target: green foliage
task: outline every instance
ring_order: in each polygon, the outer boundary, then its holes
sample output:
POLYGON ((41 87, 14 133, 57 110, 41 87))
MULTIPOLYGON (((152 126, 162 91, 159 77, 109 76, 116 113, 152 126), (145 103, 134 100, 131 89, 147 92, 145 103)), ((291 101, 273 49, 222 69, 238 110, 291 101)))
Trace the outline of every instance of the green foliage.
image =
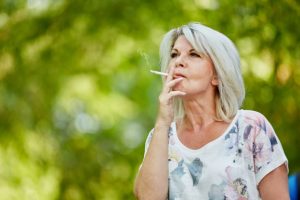
POLYGON ((298 26, 300 5, 296 0, 280 1, 198 0, 149 1, 91 0, 84 1, 74 0, 27 0, 3 0, 0 4, 0 139, 0 199, 50 199, 76 200, 87 199, 133 199, 132 190, 135 175, 143 156, 144 141, 155 120, 158 96, 161 84, 159 78, 147 72, 152 68, 158 69, 158 47, 163 34, 169 29, 191 21, 199 21, 216 29, 229 36, 236 44, 240 52, 247 91, 247 96, 243 108, 257 110, 266 115, 273 125, 280 138, 288 157, 291 173, 300 169, 300 160, 297 145, 300 141, 299 133, 300 103, 300 70, 299 66, 300 48, 297 44, 300 40, 300 30, 298 26))

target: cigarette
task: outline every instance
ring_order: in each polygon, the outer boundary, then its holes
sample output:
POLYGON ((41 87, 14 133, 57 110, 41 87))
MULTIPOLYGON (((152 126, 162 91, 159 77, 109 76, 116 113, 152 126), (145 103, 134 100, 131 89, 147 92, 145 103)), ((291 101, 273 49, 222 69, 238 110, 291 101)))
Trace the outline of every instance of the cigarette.
POLYGON ((150 72, 155 74, 164 76, 168 76, 168 74, 166 73, 153 70, 150 70, 150 72))

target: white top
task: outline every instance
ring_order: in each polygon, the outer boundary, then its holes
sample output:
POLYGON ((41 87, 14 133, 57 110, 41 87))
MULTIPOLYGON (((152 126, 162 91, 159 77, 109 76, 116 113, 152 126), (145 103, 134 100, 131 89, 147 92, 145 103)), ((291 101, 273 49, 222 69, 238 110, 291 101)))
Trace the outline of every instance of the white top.
MULTIPOLYGON (((259 193, 257 187, 262 178, 270 172, 284 163, 287 165, 287 160, 280 142, 268 120, 260 113, 253 111, 239 110, 237 114, 225 132, 220 136, 199 149, 191 149, 183 145, 177 136, 176 126, 175 122, 172 123, 169 132, 169 151, 168 155, 169 171, 169 200, 222 200, 226 199, 233 200, 255 200, 260 199, 259 193)), ((146 140, 145 150, 147 150, 152 137, 153 129, 146 140)))

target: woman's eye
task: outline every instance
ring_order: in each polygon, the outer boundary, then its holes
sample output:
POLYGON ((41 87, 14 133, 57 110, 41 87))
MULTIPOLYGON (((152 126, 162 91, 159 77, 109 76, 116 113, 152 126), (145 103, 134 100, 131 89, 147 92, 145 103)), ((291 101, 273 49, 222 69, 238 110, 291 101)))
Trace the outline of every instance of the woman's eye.
POLYGON ((195 53, 191 53, 190 55, 194 57, 201 57, 199 54, 195 53))
POLYGON ((171 53, 170 57, 171 55, 171 58, 173 58, 177 56, 177 53, 171 53))

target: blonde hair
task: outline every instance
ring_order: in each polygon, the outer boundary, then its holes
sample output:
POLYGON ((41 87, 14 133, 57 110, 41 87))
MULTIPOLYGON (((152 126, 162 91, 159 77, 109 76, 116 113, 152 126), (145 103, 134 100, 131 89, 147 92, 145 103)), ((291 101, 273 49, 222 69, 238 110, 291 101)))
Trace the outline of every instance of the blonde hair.
MULTIPOLYGON (((240 61, 239 54, 235 46, 231 40, 223 34, 199 23, 190 23, 177 28, 173 29, 166 33, 160 45, 160 63, 162 72, 167 72, 172 48, 175 42, 179 36, 183 35, 197 51, 210 57, 214 65, 218 79, 218 92, 216 98, 216 104, 217 120, 228 121, 233 118, 242 104, 245 96, 245 90, 240 67, 240 61)), ((174 115, 175 119, 182 118, 185 113, 182 101, 181 99, 177 98, 174 105, 174 115)))

